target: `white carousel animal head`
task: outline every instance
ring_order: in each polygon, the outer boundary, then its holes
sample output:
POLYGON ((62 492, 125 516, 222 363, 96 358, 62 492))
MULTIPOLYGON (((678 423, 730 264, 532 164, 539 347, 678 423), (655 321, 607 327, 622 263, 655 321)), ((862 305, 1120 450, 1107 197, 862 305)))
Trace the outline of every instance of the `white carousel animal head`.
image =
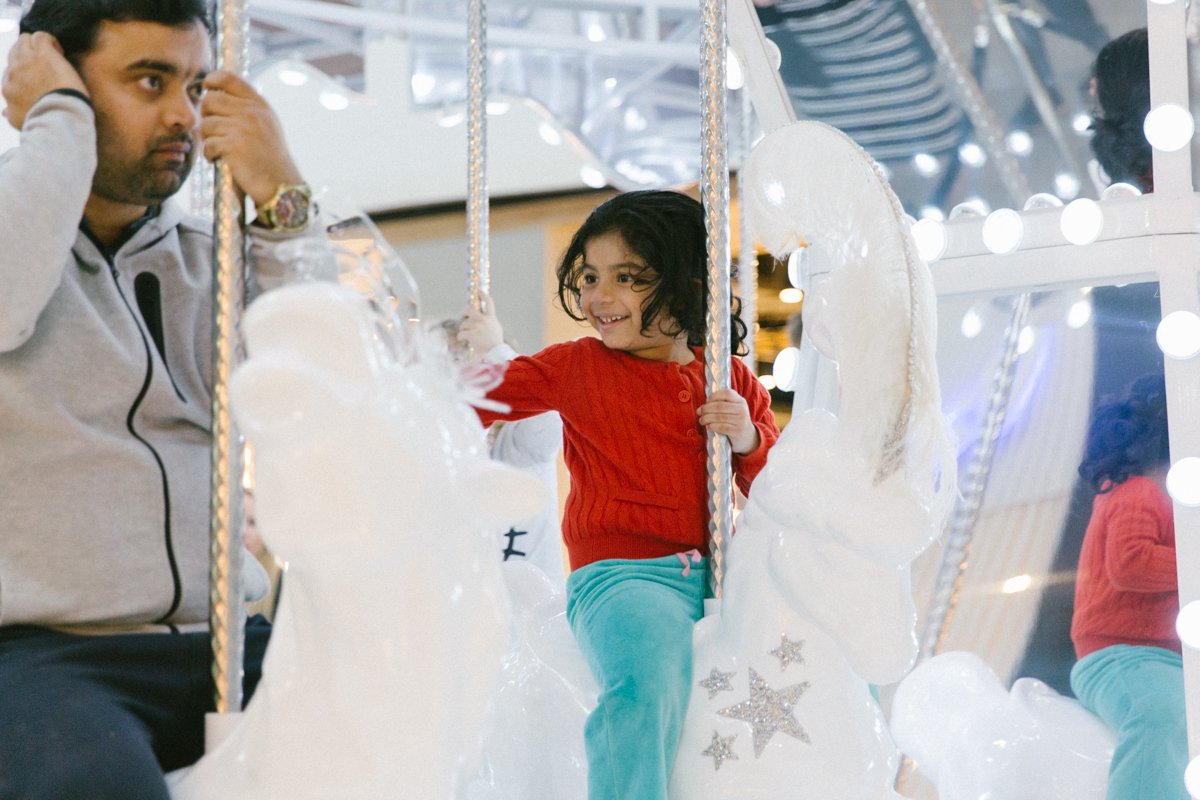
POLYGON ((903 211, 877 166, 859 146, 838 130, 816 122, 799 122, 772 132, 757 145, 745 168, 748 222, 758 238, 780 258, 804 244, 808 252, 804 307, 805 332, 838 367, 840 395, 836 417, 823 410, 810 410, 793 417, 756 482, 741 529, 751 522, 773 531, 769 569, 787 601, 835 638, 860 676, 875 682, 895 681, 914 664, 918 649, 914 631, 916 616, 909 583, 909 563, 940 534, 954 496, 955 462, 949 426, 941 412, 934 351, 936 319, 931 277, 915 249, 903 211))
POLYGON ((1059 695, 1039 680, 1018 679, 1007 693, 990 667, 980 657, 968 652, 947 652, 922 663, 901 682, 894 696, 891 725, 897 744, 914 759, 919 770, 934 781, 942 798, 988 797, 997 800, 1018 800, 1035 796, 1041 800, 1099 800, 1105 796, 1108 767, 1115 743, 1111 730, 1074 700, 1059 695))

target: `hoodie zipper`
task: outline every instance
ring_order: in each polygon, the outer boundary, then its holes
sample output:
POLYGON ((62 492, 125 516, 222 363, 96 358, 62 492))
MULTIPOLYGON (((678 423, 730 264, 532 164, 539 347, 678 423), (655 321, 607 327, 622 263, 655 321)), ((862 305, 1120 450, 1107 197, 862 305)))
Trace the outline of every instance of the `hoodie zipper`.
POLYGON ((144 381, 126 417, 126 428, 132 436, 145 446, 154 459, 160 473, 164 506, 164 542, 173 584, 173 596, 168 610, 155 621, 164 624, 179 609, 182 598, 182 585, 172 537, 170 492, 165 465, 156 449, 138 433, 134 424, 136 414, 149 390, 153 376, 153 356, 149 339, 140 322, 137 315, 121 287, 117 270, 112 257, 101 249, 118 294, 134 322, 142 343, 146 361, 146 371, 144 381))

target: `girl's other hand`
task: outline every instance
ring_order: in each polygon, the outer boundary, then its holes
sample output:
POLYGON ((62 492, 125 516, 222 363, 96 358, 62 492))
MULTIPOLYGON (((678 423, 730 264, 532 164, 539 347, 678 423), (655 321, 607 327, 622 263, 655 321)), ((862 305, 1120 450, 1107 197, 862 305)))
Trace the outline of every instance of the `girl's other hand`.
POLYGON ((734 454, 745 455, 756 450, 760 444, 760 436, 757 427, 753 424, 746 400, 733 389, 719 389, 710 395, 705 403, 698 408, 699 423, 711 431, 725 435, 729 438, 734 454))
POLYGON ((495 314, 493 301, 487 293, 481 293, 481 310, 469 305, 464 313, 457 337, 458 341, 465 343, 471 348, 476 357, 482 357, 503 342, 503 329, 495 314))

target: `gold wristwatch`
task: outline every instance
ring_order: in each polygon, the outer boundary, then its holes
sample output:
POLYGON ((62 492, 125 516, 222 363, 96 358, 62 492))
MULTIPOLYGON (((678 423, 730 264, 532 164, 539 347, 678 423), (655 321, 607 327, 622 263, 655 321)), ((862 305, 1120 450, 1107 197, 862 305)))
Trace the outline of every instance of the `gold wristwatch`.
POLYGON ((257 207, 258 218, 264 226, 273 231, 287 233, 297 233, 304 230, 308 225, 313 205, 311 188, 306 184, 281 184, 270 199, 257 207))

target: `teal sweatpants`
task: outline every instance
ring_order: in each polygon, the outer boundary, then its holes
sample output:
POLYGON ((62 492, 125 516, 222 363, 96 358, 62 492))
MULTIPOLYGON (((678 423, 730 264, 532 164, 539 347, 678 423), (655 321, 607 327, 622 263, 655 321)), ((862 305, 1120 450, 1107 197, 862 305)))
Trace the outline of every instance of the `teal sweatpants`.
POLYGON ((1190 800, 1182 778, 1188 761, 1185 704, 1181 655, 1158 647, 1115 645, 1089 654, 1075 664, 1070 675, 1071 689, 1084 707, 1096 714, 1115 732, 1117 742, 1109 773, 1107 800, 1190 800))
POLYGON ((587 565, 570 574, 567 587, 567 615, 579 645, 599 686, 598 704, 585 724, 585 745, 588 761, 588 800, 664 800, 691 692, 693 624, 703 615, 707 561, 685 565, 679 556, 643 560, 606 560, 587 565))

